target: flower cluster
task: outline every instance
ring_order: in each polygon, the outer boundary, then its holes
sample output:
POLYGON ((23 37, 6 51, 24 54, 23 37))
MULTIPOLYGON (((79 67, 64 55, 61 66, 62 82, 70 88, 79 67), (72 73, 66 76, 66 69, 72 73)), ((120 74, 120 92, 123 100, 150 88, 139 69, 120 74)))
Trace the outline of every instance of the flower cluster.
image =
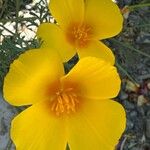
POLYGON ((43 39, 42 48, 29 50, 19 56, 10 66, 9 73, 5 76, 3 91, 5 99, 11 104, 16 106, 29 105, 27 109, 14 118, 11 125, 11 137, 16 147, 16 150, 65 150, 67 145, 73 150, 113 150, 125 128, 125 114, 124 110, 120 104, 112 100, 112 98, 116 97, 120 89, 120 79, 116 69, 113 65, 115 60, 114 56, 111 50, 99 40, 114 36, 120 32, 122 28, 122 24, 123 20, 121 14, 117 5, 110 0, 51 0, 49 6, 51 12, 58 24, 44 23, 40 25, 37 32, 37 36, 43 39), (63 64, 65 62, 72 58, 77 53, 79 57, 78 62, 68 74, 65 74, 63 64))

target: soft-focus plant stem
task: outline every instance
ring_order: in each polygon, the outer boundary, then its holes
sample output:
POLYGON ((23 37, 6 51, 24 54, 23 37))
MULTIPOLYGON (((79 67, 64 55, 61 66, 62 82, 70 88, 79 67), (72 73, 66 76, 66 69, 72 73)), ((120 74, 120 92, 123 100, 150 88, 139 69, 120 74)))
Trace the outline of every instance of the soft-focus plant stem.
POLYGON ((4 26, 0 24, 0 28, 1 27, 5 30, 13 35, 14 35, 14 32, 13 32, 4 26))
POLYGON ((0 13, 0 17, 1 19, 6 8, 8 0, 5 0, 4 3, 4 4, 0 13))
POLYGON ((146 7, 150 6, 150 3, 145 3, 147 4, 140 4, 128 6, 128 9, 131 11, 138 8, 146 7))
POLYGON ((16 35, 18 32, 18 25, 19 21, 18 20, 19 14, 20 4, 20 0, 16 0, 16 35))
POLYGON ((10 19, 4 19, 0 20, 0 23, 15 22, 17 21, 17 20, 21 22, 22 21, 30 21, 38 19, 36 18, 38 17, 33 17, 25 18, 19 17, 17 18, 11 18, 13 19, 9 18, 10 19))
POLYGON ((142 28, 146 27, 150 27, 150 24, 142 24, 144 25, 141 24, 139 25, 135 25, 134 27, 142 28))
POLYGON ((138 88, 139 85, 131 76, 120 64, 116 61, 116 63, 115 63, 117 68, 125 74, 138 88))
POLYGON ((140 54, 141 55, 145 56, 146 57, 150 58, 150 55, 137 49, 126 43, 126 44, 117 40, 113 38, 111 38, 110 41, 112 41, 112 42, 120 45, 134 51, 140 54))

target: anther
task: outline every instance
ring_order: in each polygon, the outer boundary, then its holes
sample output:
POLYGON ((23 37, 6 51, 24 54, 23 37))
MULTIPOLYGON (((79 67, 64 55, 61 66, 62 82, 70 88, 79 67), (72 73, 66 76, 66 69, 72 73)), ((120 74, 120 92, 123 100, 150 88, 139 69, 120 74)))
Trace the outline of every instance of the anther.
POLYGON ((92 28, 88 25, 85 24, 81 25, 76 24, 69 26, 67 33, 67 35, 66 35, 68 40, 69 40, 70 43, 78 47, 82 47, 86 46, 89 42, 91 37, 92 32, 92 28))
POLYGON ((78 98, 76 94, 75 93, 70 90, 72 89, 67 89, 67 90, 62 92, 62 91, 56 93, 55 97, 54 98, 51 103, 51 111, 55 113, 57 117, 58 116, 65 114, 65 113, 68 114, 75 112, 76 112, 77 106, 78 108, 79 101, 76 99, 78 98))

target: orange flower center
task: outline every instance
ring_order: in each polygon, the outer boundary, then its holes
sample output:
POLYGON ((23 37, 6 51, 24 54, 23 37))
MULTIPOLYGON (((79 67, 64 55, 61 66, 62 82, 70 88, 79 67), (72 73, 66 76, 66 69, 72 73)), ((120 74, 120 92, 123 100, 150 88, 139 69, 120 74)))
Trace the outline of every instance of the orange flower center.
POLYGON ((80 24, 71 24, 68 29, 67 32, 66 36, 68 41, 77 48, 81 48, 86 47, 89 43, 91 38, 92 32, 92 27, 86 24, 78 25, 80 24))
POLYGON ((61 90, 58 92, 56 92, 55 96, 51 103, 51 111, 57 116, 59 116, 65 114, 70 114, 76 112, 77 108, 78 110, 79 101, 77 95, 74 93, 72 88, 70 88, 66 90, 61 90))

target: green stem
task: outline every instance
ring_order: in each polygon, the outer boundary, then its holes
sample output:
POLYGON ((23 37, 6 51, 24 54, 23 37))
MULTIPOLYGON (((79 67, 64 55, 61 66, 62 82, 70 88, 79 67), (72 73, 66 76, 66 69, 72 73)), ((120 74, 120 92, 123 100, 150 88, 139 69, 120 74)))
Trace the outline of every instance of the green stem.
POLYGON ((9 30, 9 29, 4 26, 0 24, 0 28, 1 27, 5 30, 12 34, 13 36, 14 34, 15 33, 9 30))
POLYGON ((33 17, 25 18, 17 17, 19 18, 14 18, 10 19, 12 18, 8 19, 4 19, 0 20, 1 23, 12 22, 16 22, 17 20, 20 21, 32 21, 36 19, 37 19, 37 17, 33 17))
POLYGON ((139 24, 141 25, 136 25, 133 27, 140 27, 138 28, 142 27, 141 28, 145 27, 149 27, 150 25, 150 24, 142 24, 144 25, 139 24))
POLYGON ((19 16, 20 4, 20 0, 16 0, 16 35, 18 32, 18 25, 19 21, 18 20, 19 16))
POLYGON ((147 4, 140 4, 128 6, 128 7, 131 11, 135 9, 145 7, 149 7, 150 5, 150 3, 145 3, 147 4))
POLYGON ((140 86, 139 85, 131 76, 120 64, 116 61, 116 63, 115 63, 118 69, 124 73, 136 86, 140 86))
POLYGON ((128 44, 124 44, 124 43, 117 40, 113 38, 112 38, 109 40, 120 45, 134 51, 144 56, 149 58, 150 60, 150 55, 135 48, 128 44))
POLYGON ((2 18, 3 15, 7 5, 8 1, 9 0, 5 0, 7 1, 4 1, 4 5, 3 6, 0 14, 0 18, 2 18))

